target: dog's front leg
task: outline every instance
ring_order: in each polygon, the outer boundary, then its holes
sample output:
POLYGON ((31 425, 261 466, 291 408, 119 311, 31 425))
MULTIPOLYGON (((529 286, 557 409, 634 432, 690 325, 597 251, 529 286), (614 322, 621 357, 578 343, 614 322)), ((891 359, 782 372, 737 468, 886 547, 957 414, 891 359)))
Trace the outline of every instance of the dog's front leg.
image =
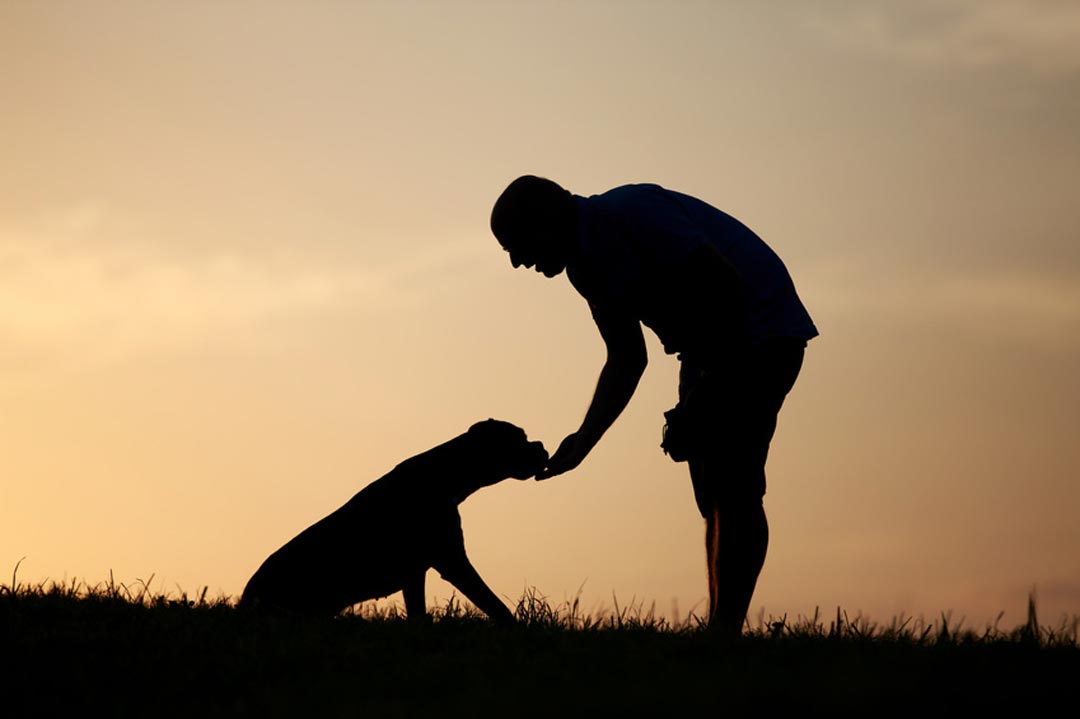
POLYGON ((408 621, 422 621, 427 619, 425 591, 425 581, 426 569, 409 577, 402 588, 408 621))
POLYGON ((434 567, 444 579, 457 588, 495 623, 506 625, 516 623, 512 613, 483 580, 467 558, 462 547, 460 554, 445 558, 434 567))

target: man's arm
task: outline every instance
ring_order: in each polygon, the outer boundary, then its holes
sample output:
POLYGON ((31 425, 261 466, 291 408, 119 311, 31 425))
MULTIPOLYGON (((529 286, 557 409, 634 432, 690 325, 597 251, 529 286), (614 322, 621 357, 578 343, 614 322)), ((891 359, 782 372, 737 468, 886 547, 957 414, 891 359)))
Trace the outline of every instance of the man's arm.
POLYGON ((621 413, 632 397, 647 364, 647 352, 640 323, 631 317, 594 312, 593 316, 607 349, 607 358, 601 371, 593 397, 580 428, 564 439, 544 470, 537 474, 537 479, 544 479, 570 471, 579 465, 621 413))

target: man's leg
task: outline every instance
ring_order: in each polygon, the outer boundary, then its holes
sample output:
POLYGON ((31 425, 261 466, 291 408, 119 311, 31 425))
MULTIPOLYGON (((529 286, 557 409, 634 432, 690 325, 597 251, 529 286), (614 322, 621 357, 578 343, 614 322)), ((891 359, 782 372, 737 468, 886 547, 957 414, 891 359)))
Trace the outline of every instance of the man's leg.
POLYGON ((701 492, 697 488, 716 487, 724 477, 708 476, 714 472, 723 472, 722 466, 710 467, 711 462, 703 460, 691 463, 690 469, 700 510, 706 522, 706 556, 709 592, 708 625, 723 635, 734 637, 740 634, 767 551, 768 539, 768 525, 761 498, 736 499, 732 497, 723 498, 716 492, 701 492))
POLYGON ((765 491, 765 464, 778 413, 801 368, 803 353, 802 347, 781 346, 764 352, 746 364, 726 389, 712 398, 719 405, 708 423, 708 442, 689 464, 698 509, 706 521, 706 557, 709 581, 709 626, 728 637, 740 634, 767 551, 768 543, 768 525, 762 501, 765 491))
POLYGON ((717 513, 719 520, 718 543, 720 550, 714 557, 717 575, 725 578, 727 585, 718 595, 710 613, 709 625, 723 635, 738 636, 741 632, 766 555, 768 543, 768 527, 763 505, 760 499, 743 507, 734 504, 718 505, 717 513))

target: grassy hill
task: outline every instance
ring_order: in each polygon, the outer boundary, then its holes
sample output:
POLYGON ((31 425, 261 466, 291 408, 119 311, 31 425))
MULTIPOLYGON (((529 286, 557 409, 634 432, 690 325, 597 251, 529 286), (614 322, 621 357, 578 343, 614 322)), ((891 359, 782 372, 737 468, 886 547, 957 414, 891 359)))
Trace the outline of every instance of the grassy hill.
POLYGON ((692 618, 678 627, 635 607, 596 617, 585 614, 574 604, 554 606, 530 592, 517 605, 518 626, 501 630, 453 600, 434 611, 430 623, 406 622, 396 610, 359 610, 333 619, 315 620, 238 611, 229 599, 159 595, 109 582, 92 588, 79 584, 0 587, 0 716, 78 716, 89 710, 109 716, 415 716, 426 714, 493 716, 698 715, 703 711, 744 713, 769 708, 850 714, 894 715, 956 709, 1048 710, 1062 700, 1074 710, 1080 675, 1079 621, 1053 628, 1040 626, 1032 606, 1028 623, 1012 630, 950 628, 948 621, 895 620, 886 626, 849 619, 839 609, 834 617, 764 622, 735 641, 719 641, 692 618))

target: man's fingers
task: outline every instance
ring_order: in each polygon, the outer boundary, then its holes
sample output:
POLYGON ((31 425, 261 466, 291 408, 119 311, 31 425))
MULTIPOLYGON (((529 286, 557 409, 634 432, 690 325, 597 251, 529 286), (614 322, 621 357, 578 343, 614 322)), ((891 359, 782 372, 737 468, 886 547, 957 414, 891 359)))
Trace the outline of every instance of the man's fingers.
POLYGON ((569 462, 565 460, 560 460, 551 463, 536 475, 537 480, 542 480, 563 474, 571 470, 577 466, 577 462, 569 462))
POLYGON ((566 466, 565 462, 560 461, 551 463, 536 475, 536 480, 544 480, 564 473, 571 468, 566 466))
POLYGON ((554 469, 546 468, 537 473, 536 478, 538 481, 547 479, 562 473, 564 471, 560 469, 554 469))
POLYGON ((536 480, 542 480, 565 473, 580 464, 580 458, 576 457, 576 436, 572 434, 564 439, 549 460, 546 467, 536 474, 536 480))

